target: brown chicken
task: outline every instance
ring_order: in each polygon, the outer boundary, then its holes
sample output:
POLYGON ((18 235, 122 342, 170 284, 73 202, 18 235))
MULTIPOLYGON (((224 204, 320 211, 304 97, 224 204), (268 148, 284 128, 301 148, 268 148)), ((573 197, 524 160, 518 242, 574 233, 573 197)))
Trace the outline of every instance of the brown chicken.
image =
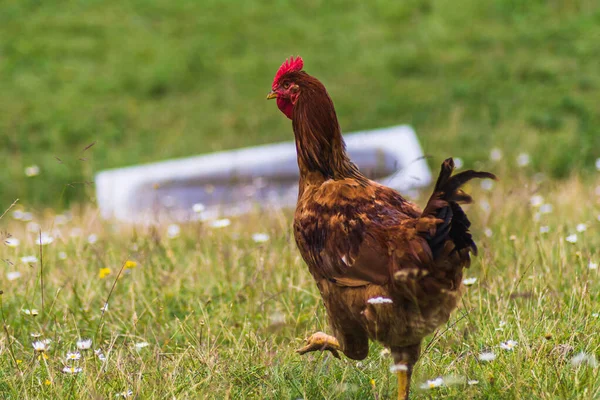
POLYGON ((477 248, 469 231, 470 222, 458 203, 469 203, 472 198, 459 188, 473 178, 495 178, 494 174, 469 170, 453 175, 454 164, 451 158, 444 161, 432 195, 422 211, 394 190, 366 178, 350 160, 346 152, 333 103, 321 81, 304 72, 302 58, 292 58, 280 66, 267 99, 276 98, 278 107, 292 121, 300 173, 299 193, 294 222, 294 235, 299 250, 318 286, 326 308, 333 336, 318 331, 310 337, 306 346, 297 351, 301 354, 317 350, 328 350, 338 357, 338 349, 351 359, 362 360, 368 355, 369 339, 378 341, 391 350, 398 376, 398 399, 408 399, 411 372, 419 356, 422 339, 447 321, 461 294, 462 270, 470 265, 470 252, 476 254, 477 248))

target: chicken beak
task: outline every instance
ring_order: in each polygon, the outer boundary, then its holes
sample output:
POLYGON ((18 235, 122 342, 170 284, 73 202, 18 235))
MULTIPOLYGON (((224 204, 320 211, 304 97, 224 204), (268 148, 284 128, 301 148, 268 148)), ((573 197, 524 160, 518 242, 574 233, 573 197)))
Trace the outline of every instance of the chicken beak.
POLYGON ((272 90, 267 96, 266 98, 267 100, 277 98, 278 96, 276 92, 272 90))

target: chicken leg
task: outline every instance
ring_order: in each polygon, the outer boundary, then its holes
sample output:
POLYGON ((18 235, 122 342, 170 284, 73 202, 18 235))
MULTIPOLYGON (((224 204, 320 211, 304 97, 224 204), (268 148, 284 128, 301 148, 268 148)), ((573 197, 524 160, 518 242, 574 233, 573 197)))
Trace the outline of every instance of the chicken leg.
POLYGON ((330 351, 336 358, 340 358, 338 351, 340 347, 338 340, 334 337, 323 332, 316 332, 306 339, 307 344, 303 347, 295 351, 301 355, 302 355, 308 352, 317 351, 330 351))
POLYGON ((418 359, 420 352, 420 343, 415 345, 403 347, 392 347, 391 352, 395 363, 391 370, 396 373, 398 378, 398 400, 409 400, 410 382, 413 368, 418 359))

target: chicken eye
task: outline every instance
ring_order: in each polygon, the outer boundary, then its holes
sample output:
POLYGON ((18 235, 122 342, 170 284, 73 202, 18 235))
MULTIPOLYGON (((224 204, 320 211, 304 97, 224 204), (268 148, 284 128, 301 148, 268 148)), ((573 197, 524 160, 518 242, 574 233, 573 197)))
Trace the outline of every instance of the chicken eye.
POLYGON ((286 83, 284 83, 283 87, 285 88, 283 89, 288 89, 290 85, 289 81, 288 83, 287 81, 286 83))

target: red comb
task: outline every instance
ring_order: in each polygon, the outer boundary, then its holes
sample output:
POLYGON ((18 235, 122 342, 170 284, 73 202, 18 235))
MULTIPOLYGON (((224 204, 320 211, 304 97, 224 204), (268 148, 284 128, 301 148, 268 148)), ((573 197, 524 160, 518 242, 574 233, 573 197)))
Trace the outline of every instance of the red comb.
POLYGON ((303 67, 303 59, 299 56, 295 58, 292 56, 284 62, 278 70, 276 74, 273 82, 273 86, 275 86, 281 77, 288 72, 292 72, 301 71, 303 67))

